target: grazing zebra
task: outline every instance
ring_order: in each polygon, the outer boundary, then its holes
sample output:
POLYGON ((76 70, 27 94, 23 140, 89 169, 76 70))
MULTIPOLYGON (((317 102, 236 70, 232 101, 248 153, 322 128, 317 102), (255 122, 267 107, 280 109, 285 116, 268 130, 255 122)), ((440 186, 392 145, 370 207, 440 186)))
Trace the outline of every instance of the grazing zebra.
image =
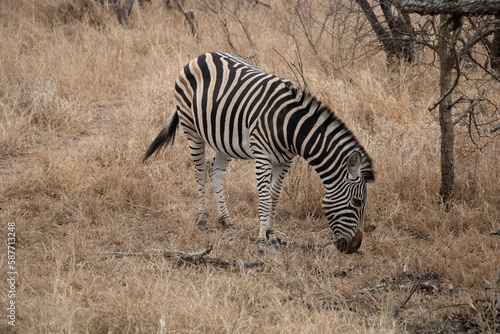
POLYGON ((259 201, 260 228, 257 242, 259 254, 265 254, 266 238, 277 249, 281 249, 274 232, 274 215, 283 179, 296 155, 303 157, 319 174, 326 191, 323 201, 323 209, 336 238, 336 246, 342 252, 351 253, 359 248, 363 234, 363 222, 367 197, 366 183, 374 180, 371 159, 349 129, 326 107, 308 93, 292 87, 289 81, 268 73, 233 55, 222 53, 208 53, 198 57, 185 66, 175 83, 176 110, 146 151, 144 161, 158 150, 174 141, 179 122, 187 138, 191 155, 195 165, 195 173, 199 188, 198 227, 203 228, 208 224, 204 189, 206 180, 205 147, 206 143, 215 150, 215 156, 209 170, 220 222, 226 227, 233 226, 226 207, 223 191, 224 174, 232 158, 255 159, 259 201))

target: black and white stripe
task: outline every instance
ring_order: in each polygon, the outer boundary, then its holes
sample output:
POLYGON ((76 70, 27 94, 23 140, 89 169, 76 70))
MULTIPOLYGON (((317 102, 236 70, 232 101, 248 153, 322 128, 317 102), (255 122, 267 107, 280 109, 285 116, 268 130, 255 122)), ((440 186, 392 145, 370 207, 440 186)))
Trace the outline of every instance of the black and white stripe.
POLYGON ((260 229, 258 241, 259 251, 263 253, 267 238, 278 249, 279 245, 274 233, 274 214, 281 188, 282 181, 296 155, 302 156, 318 172, 326 191, 323 203, 325 214, 337 240, 337 248, 349 253, 359 248, 362 237, 363 221, 367 195, 366 182, 374 180, 371 159, 349 129, 330 110, 309 94, 293 87, 288 81, 264 71, 235 56, 223 53, 208 53, 198 57, 185 66, 176 81, 175 90, 177 108, 167 124, 147 150, 144 161, 161 147, 173 142, 179 122, 188 140, 190 152, 195 165, 195 173, 199 188, 199 201, 198 224, 201 228, 207 224, 204 188, 207 174, 205 162, 205 144, 211 146, 216 152, 209 173, 214 190, 220 222, 225 226, 233 226, 227 211, 223 191, 224 172, 232 158, 256 159, 256 175, 258 184, 260 229))

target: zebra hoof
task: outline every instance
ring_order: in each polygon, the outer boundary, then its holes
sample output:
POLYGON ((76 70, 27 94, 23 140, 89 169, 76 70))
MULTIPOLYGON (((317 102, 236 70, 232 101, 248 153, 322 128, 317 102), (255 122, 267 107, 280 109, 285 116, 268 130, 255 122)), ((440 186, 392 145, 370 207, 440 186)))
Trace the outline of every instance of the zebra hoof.
POLYGON ((281 246, 277 239, 272 239, 270 243, 271 243, 272 247, 273 246, 275 250, 280 251, 282 250, 281 246))
POLYGON ((234 226, 235 226, 231 220, 219 220, 219 223, 225 228, 234 228, 234 226))
POLYGON ((257 241, 258 251, 258 255, 262 257, 264 257, 266 254, 265 248, 266 242, 266 240, 261 238, 260 237, 257 241))
POLYGON ((199 220, 197 223, 198 228, 201 230, 207 230, 208 228, 208 224, 206 220, 199 220))
POLYGON ((257 256, 264 257, 265 257, 266 253, 265 249, 263 248, 259 248, 257 254, 259 255, 257 256))

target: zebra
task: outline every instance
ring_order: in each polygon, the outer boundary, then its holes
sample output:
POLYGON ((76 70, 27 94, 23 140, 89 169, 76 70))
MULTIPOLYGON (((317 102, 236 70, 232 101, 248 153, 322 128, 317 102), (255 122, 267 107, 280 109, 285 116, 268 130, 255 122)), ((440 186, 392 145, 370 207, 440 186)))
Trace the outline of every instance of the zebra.
POLYGON ((367 196, 367 183, 375 179, 371 158, 346 125, 327 107, 309 93, 293 86, 289 81, 267 72, 234 55, 214 52, 200 55, 185 66, 175 82, 176 111, 171 115, 166 125, 152 142, 142 158, 144 162, 154 153, 173 142, 180 123, 189 145, 190 154, 195 165, 195 172, 199 193, 198 226, 201 230, 207 227, 207 214, 205 202, 205 184, 207 176, 204 147, 208 144, 216 153, 208 171, 212 185, 220 223, 225 227, 235 226, 227 211, 223 190, 224 174, 232 158, 255 160, 259 204, 258 211, 260 226, 257 242, 258 254, 264 254, 267 240, 277 250, 281 249, 274 230, 275 211, 284 178, 290 167, 295 156, 302 156, 319 175, 325 189, 322 208, 335 237, 335 244, 340 252, 351 253, 360 247, 363 235, 363 225, 367 196))

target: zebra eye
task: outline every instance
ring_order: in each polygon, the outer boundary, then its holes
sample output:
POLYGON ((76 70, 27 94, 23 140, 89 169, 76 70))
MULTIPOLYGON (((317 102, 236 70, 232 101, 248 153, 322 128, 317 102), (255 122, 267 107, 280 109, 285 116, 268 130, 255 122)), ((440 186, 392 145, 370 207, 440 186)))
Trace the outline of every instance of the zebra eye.
POLYGON ((353 206, 360 207, 362 206, 362 200, 358 198, 353 198, 352 203, 355 205, 353 206))

